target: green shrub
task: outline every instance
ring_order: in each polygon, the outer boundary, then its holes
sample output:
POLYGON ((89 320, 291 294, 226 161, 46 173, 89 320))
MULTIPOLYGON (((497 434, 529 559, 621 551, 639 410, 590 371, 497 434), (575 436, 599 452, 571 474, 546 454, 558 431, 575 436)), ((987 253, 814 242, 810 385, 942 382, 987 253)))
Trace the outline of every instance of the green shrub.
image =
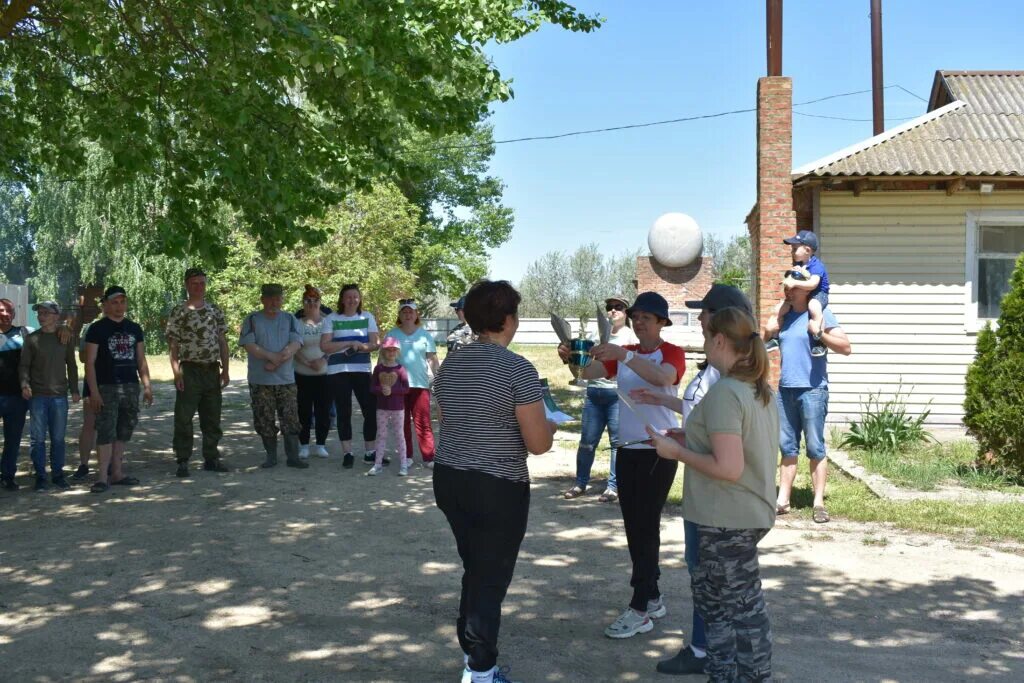
POLYGON ((893 397, 883 402, 880 393, 869 393, 867 400, 863 404, 861 420, 851 422, 849 430, 838 444, 840 448, 852 448, 879 453, 895 453, 915 445, 928 441, 933 436, 922 426, 930 413, 928 409, 916 417, 908 416, 901 385, 893 397))
POLYGON ((969 432, 980 444, 979 460, 1024 477, 1024 253, 1018 258, 1010 283, 1010 288, 1001 303, 1001 311, 996 331, 988 325, 979 333, 976 345, 976 357, 967 372, 964 422, 969 432))

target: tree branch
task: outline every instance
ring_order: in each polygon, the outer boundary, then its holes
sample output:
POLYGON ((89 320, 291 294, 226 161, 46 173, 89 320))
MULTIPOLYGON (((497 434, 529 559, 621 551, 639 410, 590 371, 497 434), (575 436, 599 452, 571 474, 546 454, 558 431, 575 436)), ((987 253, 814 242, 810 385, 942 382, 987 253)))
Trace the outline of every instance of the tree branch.
POLYGON ((34 3, 30 0, 12 0, 0 16, 0 40, 5 40, 10 37, 18 23, 25 19, 34 3))

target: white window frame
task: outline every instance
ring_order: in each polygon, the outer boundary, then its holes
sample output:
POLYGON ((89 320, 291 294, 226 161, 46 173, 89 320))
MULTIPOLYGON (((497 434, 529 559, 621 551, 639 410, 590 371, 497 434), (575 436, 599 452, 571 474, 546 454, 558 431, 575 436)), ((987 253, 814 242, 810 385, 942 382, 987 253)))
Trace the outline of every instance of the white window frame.
POLYGON ((964 301, 965 315, 965 330, 969 333, 977 333, 989 321, 995 326, 996 319, 979 318, 975 284, 977 280, 980 237, 981 226, 1018 226, 1024 230, 1024 211, 967 211, 966 216, 966 244, 964 301))

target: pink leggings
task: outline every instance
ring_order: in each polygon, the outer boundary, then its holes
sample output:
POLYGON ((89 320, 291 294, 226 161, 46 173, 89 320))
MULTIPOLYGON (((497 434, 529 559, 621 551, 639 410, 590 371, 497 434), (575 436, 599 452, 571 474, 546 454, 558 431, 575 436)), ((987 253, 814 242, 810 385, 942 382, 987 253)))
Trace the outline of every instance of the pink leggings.
POLYGON ((376 412, 377 432, 376 465, 381 465, 386 450, 389 446, 393 448, 400 464, 404 464, 408 460, 403 430, 405 410, 383 410, 378 408, 376 412))

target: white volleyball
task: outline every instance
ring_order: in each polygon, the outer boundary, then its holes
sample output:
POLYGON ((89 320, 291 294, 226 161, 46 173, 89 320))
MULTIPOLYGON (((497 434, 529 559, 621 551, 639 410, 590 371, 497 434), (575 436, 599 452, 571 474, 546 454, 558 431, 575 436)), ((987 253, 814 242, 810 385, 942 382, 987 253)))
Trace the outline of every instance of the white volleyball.
POLYGON ((661 264, 668 267, 679 267, 689 265, 703 253, 703 236, 700 227, 692 217, 683 213, 671 212, 663 215, 656 220, 648 234, 648 243, 652 256, 661 264))

